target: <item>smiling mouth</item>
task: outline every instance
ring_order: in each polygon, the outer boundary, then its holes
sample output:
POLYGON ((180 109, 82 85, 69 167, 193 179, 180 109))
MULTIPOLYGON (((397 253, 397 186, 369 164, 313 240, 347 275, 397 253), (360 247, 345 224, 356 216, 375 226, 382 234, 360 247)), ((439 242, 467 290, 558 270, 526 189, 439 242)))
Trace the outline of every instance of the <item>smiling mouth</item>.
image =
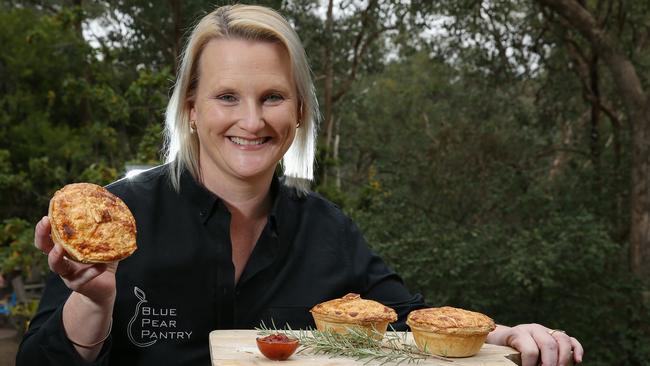
POLYGON ((260 145, 270 140, 270 137, 265 137, 254 139, 246 139, 238 137, 229 137, 230 141, 238 145, 245 146, 249 146, 260 145))

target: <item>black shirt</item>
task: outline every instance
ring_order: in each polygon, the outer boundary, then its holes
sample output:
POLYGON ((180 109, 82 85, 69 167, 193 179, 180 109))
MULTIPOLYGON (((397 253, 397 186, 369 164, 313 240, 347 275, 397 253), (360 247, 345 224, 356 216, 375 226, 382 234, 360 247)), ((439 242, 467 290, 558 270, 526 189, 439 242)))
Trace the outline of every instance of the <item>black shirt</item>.
MULTIPOLYGON (((355 292, 394 308, 400 317, 393 327, 404 330, 407 312, 424 306, 422 296, 410 294, 398 276, 388 269, 382 260, 370 251, 357 227, 333 204, 314 193, 301 195, 275 178, 272 184, 273 206, 267 222, 238 282, 234 281, 230 236, 230 213, 222 201, 198 183, 186 171, 181 177, 181 190, 177 193, 171 186, 167 166, 160 166, 129 179, 123 179, 106 187, 128 204, 136 219, 138 251, 119 263, 116 275, 117 289, 112 332, 95 364, 108 365, 210 365, 208 334, 213 329, 249 329, 273 320, 278 327, 288 324, 295 329, 314 325, 309 309, 318 303, 355 292)), ((62 306, 71 292, 57 275, 50 275, 38 310, 22 343, 17 358, 17 365, 71 365, 83 363, 64 333, 62 322, 62 306)))

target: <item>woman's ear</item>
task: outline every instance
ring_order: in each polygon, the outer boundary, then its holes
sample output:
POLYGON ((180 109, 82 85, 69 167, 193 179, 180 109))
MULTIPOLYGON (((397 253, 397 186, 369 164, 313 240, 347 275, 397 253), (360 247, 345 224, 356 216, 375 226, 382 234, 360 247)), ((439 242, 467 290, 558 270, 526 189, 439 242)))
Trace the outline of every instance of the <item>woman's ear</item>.
POLYGON ((190 120, 192 120, 196 121, 197 119, 197 112, 195 106, 194 99, 192 98, 193 99, 188 99, 186 103, 187 103, 187 108, 188 108, 190 112, 189 114, 190 120))

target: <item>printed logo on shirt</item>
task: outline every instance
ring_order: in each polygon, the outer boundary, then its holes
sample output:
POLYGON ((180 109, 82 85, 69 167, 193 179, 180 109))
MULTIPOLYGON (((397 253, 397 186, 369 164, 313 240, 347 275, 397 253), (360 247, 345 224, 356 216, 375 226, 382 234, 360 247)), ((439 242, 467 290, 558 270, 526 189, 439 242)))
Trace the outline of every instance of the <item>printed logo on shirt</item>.
POLYGON ((145 292, 136 286, 134 289, 134 294, 139 300, 136 306, 133 317, 130 320, 127 329, 127 334, 130 341, 136 346, 144 348, 152 345, 159 341, 172 340, 191 339, 192 331, 183 330, 178 328, 177 321, 178 312, 176 308, 158 307, 153 307, 148 304, 145 292))

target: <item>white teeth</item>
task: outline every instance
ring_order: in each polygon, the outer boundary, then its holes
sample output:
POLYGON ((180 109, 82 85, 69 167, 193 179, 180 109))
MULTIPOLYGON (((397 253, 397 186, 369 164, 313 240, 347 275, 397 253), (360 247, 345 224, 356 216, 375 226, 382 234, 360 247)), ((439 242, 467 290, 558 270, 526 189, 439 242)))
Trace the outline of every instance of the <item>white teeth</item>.
POLYGON ((259 145, 265 142, 266 138, 261 138, 253 140, 245 139, 237 137, 230 137, 230 140, 236 144, 241 145, 259 145))

